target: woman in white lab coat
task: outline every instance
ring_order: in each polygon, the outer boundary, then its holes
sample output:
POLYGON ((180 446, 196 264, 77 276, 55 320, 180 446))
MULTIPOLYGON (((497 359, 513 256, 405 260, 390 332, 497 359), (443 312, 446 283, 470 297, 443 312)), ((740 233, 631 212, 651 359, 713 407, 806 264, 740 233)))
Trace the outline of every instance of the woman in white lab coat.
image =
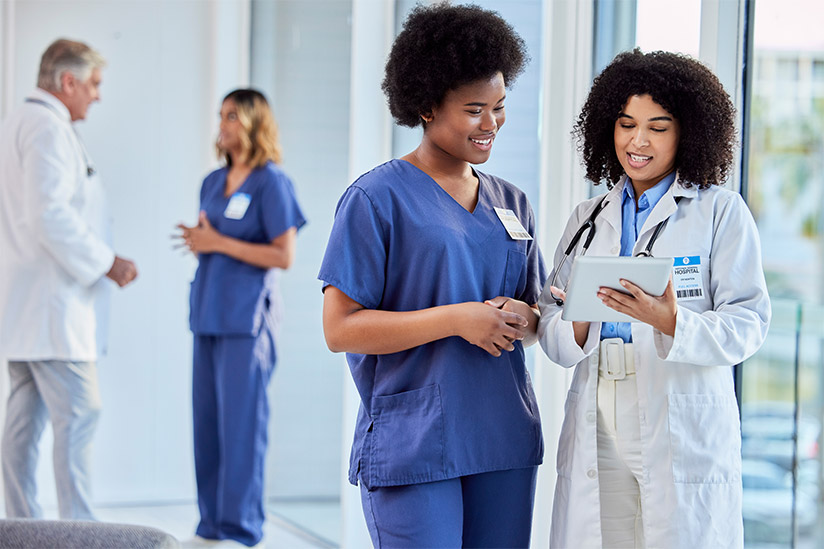
POLYGON ((765 339, 770 317, 770 305, 762 270, 759 239, 753 218, 739 193, 720 188, 733 164, 734 108, 718 79, 705 67, 689 57, 664 52, 642 53, 637 50, 621 54, 597 77, 575 127, 588 178, 597 184, 605 180, 610 192, 579 204, 572 214, 554 256, 554 269, 540 299, 539 341, 551 360, 574 371, 560 437, 550 545, 554 547, 597 547, 714 548, 743 546, 740 425, 731 367, 753 355, 765 339), (663 296, 652 297, 625 280, 628 295, 602 287, 597 296, 608 306, 638 320, 632 323, 570 322, 561 319, 562 303, 573 257, 582 253, 585 237, 562 260, 577 231, 601 207, 594 219, 594 235, 587 256, 635 255, 647 249, 654 257, 675 257, 672 277, 663 296))

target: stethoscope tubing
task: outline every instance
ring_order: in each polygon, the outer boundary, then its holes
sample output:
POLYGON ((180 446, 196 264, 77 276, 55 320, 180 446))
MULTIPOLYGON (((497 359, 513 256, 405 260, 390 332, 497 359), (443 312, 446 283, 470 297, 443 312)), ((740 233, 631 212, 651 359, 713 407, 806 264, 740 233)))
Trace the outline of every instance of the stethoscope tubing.
MULTIPOLYGON (((596 228, 595 221, 598 216, 609 202, 605 195, 596 206, 588 218, 578 229, 565 251, 562 259, 555 271, 550 286, 554 286, 559 273, 570 255, 582 238, 584 231, 588 230, 587 236, 582 247, 580 255, 585 255, 594 237, 596 228)), ((663 228, 670 218, 667 218, 658 223, 644 250, 637 253, 634 257, 653 257, 652 252, 652 248, 663 228)), ((564 304, 564 300, 554 295, 550 288, 550 296, 555 302, 557 306, 562 307, 564 304)), ((676 205, 680 200, 681 196, 675 197, 676 205)))

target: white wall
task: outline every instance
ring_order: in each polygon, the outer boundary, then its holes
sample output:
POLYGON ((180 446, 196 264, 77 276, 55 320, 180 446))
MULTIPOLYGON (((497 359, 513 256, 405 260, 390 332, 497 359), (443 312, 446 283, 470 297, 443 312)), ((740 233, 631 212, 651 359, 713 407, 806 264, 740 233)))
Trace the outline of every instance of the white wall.
MULTIPOLYGON (((0 40, 0 58, 13 60, 12 68, 4 63, 1 98, 10 95, 16 106, 34 86, 40 56, 49 43, 60 36, 85 41, 100 51, 109 61, 103 75, 102 102, 91 107, 88 120, 77 125, 106 185, 114 220, 117 253, 135 259, 141 275, 133 286, 114 292, 111 313, 109 355, 98 362, 104 408, 94 445, 93 497, 97 503, 194 498, 190 405, 191 339, 187 324, 189 283, 196 263, 172 250, 169 236, 178 221, 195 221, 200 181, 216 163, 212 150, 219 100, 229 89, 248 83, 244 63, 248 52, 248 3, 243 1, 182 1, 96 0, 65 2, 34 0, 3 0, 1 24, 5 32, 14 31, 14 40, 0 40)), ((48 435, 42 445, 39 478, 43 503, 54 503, 48 435)), ((5 389, 8 375, 2 369, 0 384, 5 389)))
POLYGON ((270 98, 279 126, 284 155, 283 168, 294 179, 297 195, 309 223, 299 232, 295 265, 281 277, 286 316, 279 343, 279 357, 270 393, 272 410, 269 454, 267 460, 267 493, 277 498, 335 500, 340 494, 339 454, 342 440, 351 441, 352 430, 342 431, 340 420, 343 381, 349 376, 343 355, 333 355, 326 347, 321 324, 322 292, 317 276, 330 231, 337 201, 350 180, 348 172, 349 139, 351 2, 347 0, 262 0, 253 2, 252 43, 252 83, 270 98))

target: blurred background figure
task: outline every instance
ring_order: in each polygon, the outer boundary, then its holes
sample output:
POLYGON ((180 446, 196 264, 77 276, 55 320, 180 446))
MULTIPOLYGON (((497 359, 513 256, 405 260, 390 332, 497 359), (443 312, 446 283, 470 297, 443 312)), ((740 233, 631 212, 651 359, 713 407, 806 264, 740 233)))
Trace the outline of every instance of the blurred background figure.
POLYGON ((90 105, 100 99, 101 71, 106 62, 100 54, 83 43, 62 39, 51 44, 41 58, 37 87, 27 96, 25 103, 7 118, 0 131, 0 339, 9 367, 10 391, 2 447, 6 513, 8 517, 38 518, 43 515, 36 499, 35 474, 39 440, 48 418, 54 431, 54 470, 60 518, 94 519, 89 500, 89 460, 92 440, 101 407, 95 361, 106 344, 99 328, 106 321, 97 314, 106 299, 106 276, 123 288, 137 277, 135 263, 116 255, 111 247, 109 222, 101 181, 72 123, 85 119, 90 105))
POLYGON ((264 95, 252 89, 237 89, 225 97, 220 110, 220 129, 216 149, 227 165, 206 176, 201 189, 199 218, 196 226, 178 225, 180 242, 199 258, 190 296, 190 325, 194 338, 193 361, 193 407, 195 464, 200 520, 192 546, 214 540, 232 540, 249 547, 261 543, 264 518, 263 481, 269 407, 266 389, 276 362, 275 337, 280 317, 280 299, 277 279, 279 269, 288 269, 294 259, 297 232, 305 223, 291 181, 277 165, 281 159, 276 123, 264 95))

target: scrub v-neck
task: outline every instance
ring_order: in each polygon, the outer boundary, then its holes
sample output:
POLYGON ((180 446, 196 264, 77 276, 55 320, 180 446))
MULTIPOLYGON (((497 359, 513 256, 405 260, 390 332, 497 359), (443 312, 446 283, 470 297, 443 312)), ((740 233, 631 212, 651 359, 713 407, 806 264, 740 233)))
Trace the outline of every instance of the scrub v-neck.
POLYGON ((462 205, 449 193, 431 176, 426 172, 408 160, 398 159, 403 162, 404 162, 422 174, 431 184, 436 186, 442 193, 446 195, 453 204, 459 208, 466 214, 476 217, 475 214, 482 202, 482 198, 485 193, 483 191, 483 178, 471 166, 472 173, 478 180, 478 194, 476 204, 472 211, 470 211, 462 205))

